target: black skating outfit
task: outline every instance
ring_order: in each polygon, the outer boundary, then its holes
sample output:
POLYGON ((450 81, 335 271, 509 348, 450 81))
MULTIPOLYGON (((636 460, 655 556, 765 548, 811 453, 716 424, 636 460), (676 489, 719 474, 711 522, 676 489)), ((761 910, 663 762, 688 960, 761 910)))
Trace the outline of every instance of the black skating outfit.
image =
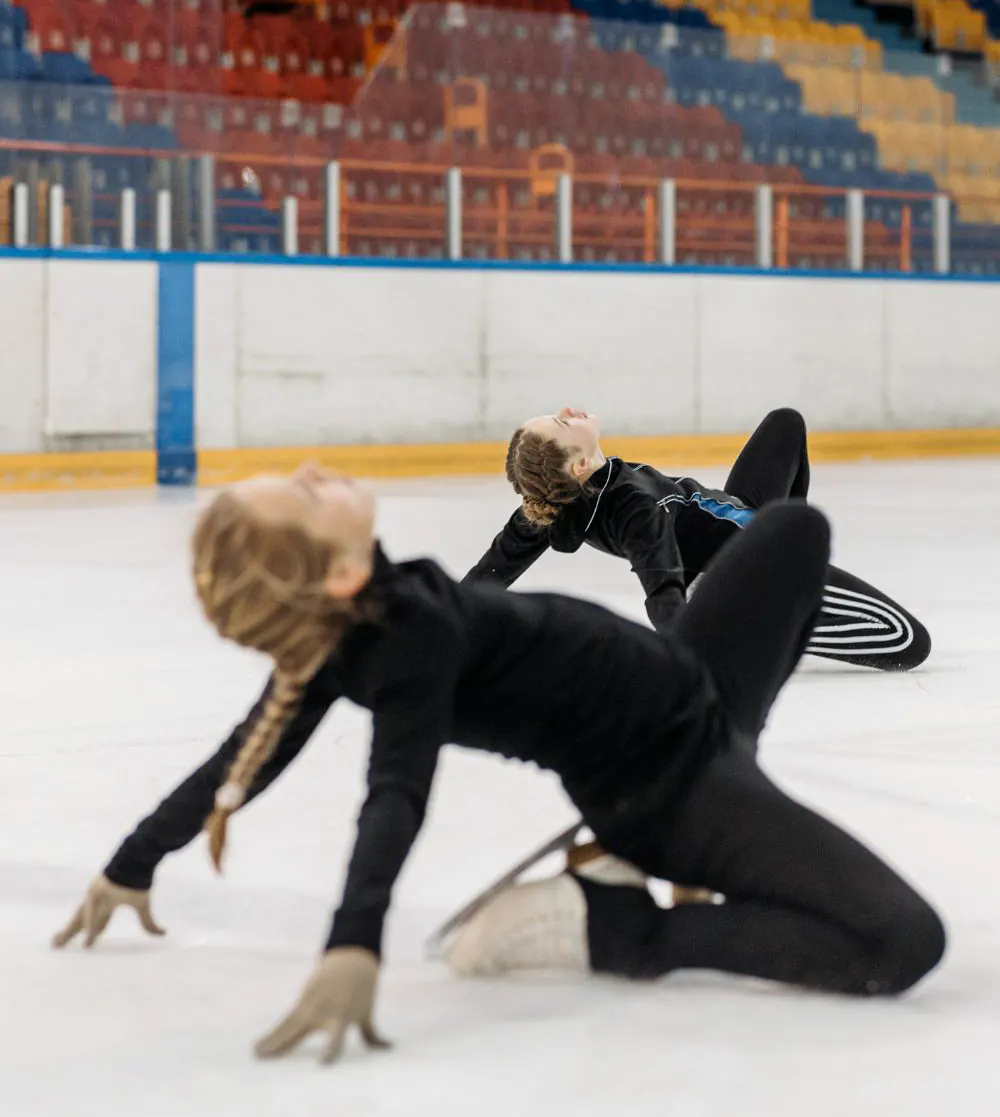
MULTIPOLYGON (((592 476, 586 494, 561 510, 550 527, 536 527, 517 510, 482 558, 465 577, 467 581, 486 581, 508 587, 548 549, 573 553, 585 543, 609 554, 627 559, 644 587, 648 617, 659 633, 665 631, 683 608, 688 588, 725 544, 754 518, 755 511, 774 501, 808 496, 809 470, 804 419, 792 409, 771 412, 758 427, 734 464, 723 491, 708 489, 689 477, 670 478, 646 465, 612 459, 592 476)), ((830 565, 825 578, 823 606, 805 651, 816 655, 883 670, 910 670, 924 661, 930 652, 930 637, 923 625, 893 600, 849 573, 830 565)))
MULTIPOLYGON (((706 585, 663 637, 594 605, 557 595, 507 594, 490 587, 458 585, 430 560, 394 565, 380 556, 368 589, 382 619, 358 624, 310 684, 303 701, 250 792, 257 795, 296 756, 332 702, 341 695, 372 710, 374 726, 367 786, 343 897, 326 945, 359 945, 378 952, 393 885, 421 826, 440 749, 447 742, 495 752, 553 770, 604 847, 628 858, 652 876, 711 887, 727 895, 727 905, 659 910, 635 890, 587 884, 591 962, 596 970, 649 976, 684 967, 713 968, 857 995, 903 991, 934 967, 944 950, 944 930, 933 909, 887 866, 847 834, 784 795, 755 765, 755 742, 771 704, 798 659, 818 608, 828 554, 829 528, 820 513, 797 502, 766 509, 705 574, 706 585)), ((105 871, 112 882, 146 889, 162 856, 194 839, 260 704, 213 757, 175 790, 125 841, 105 871)))

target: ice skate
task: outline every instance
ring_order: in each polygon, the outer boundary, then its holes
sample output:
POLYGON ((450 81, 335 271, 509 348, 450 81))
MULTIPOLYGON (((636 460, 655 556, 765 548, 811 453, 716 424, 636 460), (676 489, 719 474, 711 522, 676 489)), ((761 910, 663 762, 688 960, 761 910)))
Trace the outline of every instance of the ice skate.
POLYGON ((445 952, 446 963, 459 976, 488 976, 523 970, 548 969, 581 972, 589 971, 586 924, 587 914, 585 898, 576 875, 610 886, 645 888, 646 877, 635 867, 603 851, 595 842, 567 850, 567 871, 543 880, 513 885, 486 904, 461 927, 445 952))

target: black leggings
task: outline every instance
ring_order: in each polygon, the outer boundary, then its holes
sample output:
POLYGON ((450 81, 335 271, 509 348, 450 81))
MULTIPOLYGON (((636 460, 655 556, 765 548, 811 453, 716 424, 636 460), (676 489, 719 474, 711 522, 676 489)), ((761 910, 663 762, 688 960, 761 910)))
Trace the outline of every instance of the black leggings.
POLYGON ((756 739, 772 703, 796 663, 813 624, 826 572, 829 533, 823 516, 803 504, 791 503, 767 509, 722 553, 705 575, 705 583, 678 623, 678 634, 706 664, 718 687, 731 737, 674 809, 653 810, 602 829, 599 819, 588 819, 602 845, 657 878, 711 889, 727 897, 723 905, 688 905, 661 910, 644 890, 580 881, 588 897, 590 962, 595 971, 650 978, 683 968, 713 969, 845 993, 867 995, 902 992, 936 966, 944 951, 945 931, 933 909, 878 857, 832 823, 788 797, 755 764, 756 739))
MULTIPOLYGON (((823 593, 823 606, 806 648, 810 654, 883 670, 909 670, 924 662, 931 650, 931 639, 925 627, 896 602, 860 579, 831 565, 827 571, 823 593)), ((810 474, 804 418, 794 409, 779 409, 768 414, 751 437, 733 465, 724 489, 755 510, 773 502, 808 497, 810 474)))

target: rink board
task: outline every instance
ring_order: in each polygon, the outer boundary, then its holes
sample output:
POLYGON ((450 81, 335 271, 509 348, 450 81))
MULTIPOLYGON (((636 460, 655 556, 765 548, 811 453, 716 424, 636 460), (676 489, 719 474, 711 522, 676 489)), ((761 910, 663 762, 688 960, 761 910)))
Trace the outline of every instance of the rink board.
POLYGON ((264 468, 287 468, 307 456, 373 477, 495 472, 501 469, 505 439, 523 417, 574 402, 601 415, 612 451, 657 463, 712 464, 731 460, 744 436, 770 407, 795 406, 807 414, 817 461, 1000 453, 1000 283, 976 280, 593 266, 457 265, 135 254, 29 253, 0 255, 0 320, 7 343, 8 371, 0 390, 0 488, 120 487, 192 480, 196 455, 201 483, 225 481, 264 468))

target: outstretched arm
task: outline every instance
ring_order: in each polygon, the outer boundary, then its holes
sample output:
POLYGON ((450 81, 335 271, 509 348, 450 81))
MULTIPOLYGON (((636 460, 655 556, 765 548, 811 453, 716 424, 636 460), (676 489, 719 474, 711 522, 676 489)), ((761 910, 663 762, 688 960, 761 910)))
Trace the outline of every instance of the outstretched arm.
POLYGON ((547 528, 536 526, 530 523, 519 508, 496 537, 486 553, 465 576, 462 582, 487 582, 508 588, 542 555, 549 545, 547 528))
POLYGON ((614 530, 623 554, 630 562, 646 594, 646 612, 654 628, 662 633, 672 626, 687 601, 683 562, 677 542, 669 506, 662 506, 646 493, 628 490, 613 508, 614 530))
MULTIPOLYGON (((95 878, 68 924, 54 936, 53 945, 60 949, 82 933, 85 947, 91 947, 107 927, 117 907, 133 907, 144 929, 155 936, 165 933, 154 921, 150 908, 150 890, 155 870, 164 856, 187 845, 197 836, 214 805, 215 792, 223 784, 232 762, 267 701, 271 686, 270 682, 246 719, 234 730, 216 753, 177 787, 123 842, 102 874, 95 878)), ((263 765, 247 794, 247 802, 265 790, 299 753, 338 694, 327 679, 321 684, 314 679, 307 687, 301 705, 286 726, 270 759, 263 765)))
MULTIPOLYGON (((165 798, 150 815, 144 818, 120 846, 103 873, 113 883, 130 889, 149 889, 157 866, 166 855, 184 847, 196 837, 213 808, 214 798, 238 752, 263 709, 273 684, 269 681, 263 693, 244 720, 232 732, 218 750, 165 798)), ((338 695, 326 678, 321 685, 316 678, 307 686, 301 705, 285 727, 271 756, 258 773, 246 796, 246 803, 265 790, 299 754, 338 695)))

